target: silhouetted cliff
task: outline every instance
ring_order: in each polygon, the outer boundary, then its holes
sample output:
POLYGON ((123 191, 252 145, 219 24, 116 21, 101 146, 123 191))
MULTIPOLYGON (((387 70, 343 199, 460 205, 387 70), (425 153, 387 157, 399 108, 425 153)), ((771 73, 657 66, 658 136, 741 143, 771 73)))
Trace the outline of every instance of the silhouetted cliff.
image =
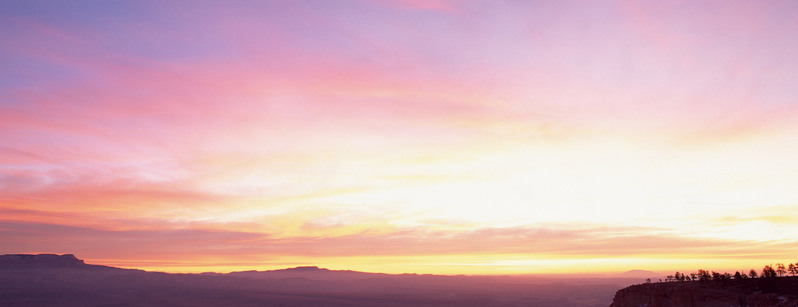
POLYGON ((727 307, 731 306, 752 307, 775 307, 798 306, 798 277, 782 277, 780 278, 765 278, 734 280, 710 281, 693 281, 654 283, 635 285, 619 290, 616 294, 611 307, 694 307, 727 307))
POLYGON ((0 255, 0 267, 7 268, 49 268, 72 267, 82 267, 87 266, 83 260, 77 259, 74 255, 70 254, 59 255, 53 254, 39 254, 35 255, 27 254, 9 254, 7 255, 0 255))

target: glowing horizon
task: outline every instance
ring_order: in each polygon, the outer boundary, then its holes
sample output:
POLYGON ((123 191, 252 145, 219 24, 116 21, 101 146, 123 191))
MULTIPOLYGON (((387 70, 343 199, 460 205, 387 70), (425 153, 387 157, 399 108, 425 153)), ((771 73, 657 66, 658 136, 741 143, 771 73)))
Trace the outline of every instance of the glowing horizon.
POLYGON ((798 37, 798 6, 790 1, 694 3, 603 1, 596 2, 351 0, 347 1, 194 2, 190 7, 156 1, 121 2, 87 1, 73 3, 9 1, 0 4, 0 168, 0 253, 71 253, 92 263, 177 272, 280 268, 302 265, 387 273, 510 274, 592 272, 760 269, 763 264, 798 261, 798 91, 798 37))

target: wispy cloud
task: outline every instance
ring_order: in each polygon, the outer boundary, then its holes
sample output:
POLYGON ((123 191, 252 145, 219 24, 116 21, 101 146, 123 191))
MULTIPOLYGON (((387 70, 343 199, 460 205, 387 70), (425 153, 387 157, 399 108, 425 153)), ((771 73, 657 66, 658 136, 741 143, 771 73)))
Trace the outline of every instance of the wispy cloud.
POLYGON ((585 227, 581 228, 549 227, 483 228, 460 232, 430 231, 419 229, 400 229, 387 233, 371 233, 367 231, 359 234, 328 237, 276 237, 261 233, 218 229, 184 228, 160 228, 137 230, 118 230, 72 226, 39 222, 6 221, 2 223, 4 241, 7 248, 25 251, 41 251, 43 246, 52 251, 84 253, 88 257, 103 259, 118 257, 129 259, 172 259, 194 254, 223 261, 235 262, 236 257, 278 256, 315 257, 320 260, 326 257, 378 258, 383 257, 468 255, 475 259, 492 260, 498 255, 526 255, 533 258, 550 257, 565 259, 620 258, 653 257, 657 258, 688 257, 699 259, 754 259, 783 258, 795 251, 783 242, 778 242, 688 238, 662 229, 640 228, 585 227))

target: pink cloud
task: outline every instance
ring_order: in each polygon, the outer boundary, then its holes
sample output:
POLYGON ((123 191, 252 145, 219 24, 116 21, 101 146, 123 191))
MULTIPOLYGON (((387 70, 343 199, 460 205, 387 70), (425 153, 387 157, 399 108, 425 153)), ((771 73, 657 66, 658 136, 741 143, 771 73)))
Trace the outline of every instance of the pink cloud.
POLYGON ((236 232, 219 232, 215 231, 170 229, 164 230, 132 230, 112 231, 97 229, 53 224, 3 221, 0 226, 3 230, 3 241, 13 244, 13 250, 28 251, 44 251, 48 250, 61 253, 66 253, 70 250, 85 254, 89 257, 104 258, 118 258, 125 259, 142 257, 147 258, 173 259, 177 257, 184 259, 189 259, 191 255, 213 255, 218 253, 213 250, 219 251, 225 249, 229 250, 237 245, 238 249, 263 236, 259 234, 236 232))
POLYGON ((408 10, 429 10, 446 12, 451 13, 458 13, 459 11, 451 1, 445 0, 432 0, 428 1, 420 0, 379 0, 375 2, 392 7, 408 10))
POLYGON ((123 259, 183 259, 190 262, 197 255, 232 260, 239 256, 247 258, 276 256, 327 257, 348 257, 371 256, 384 257, 446 255, 557 255, 569 257, 669 257, 693 259, 697 257, 718 257, 737 259, 780 257, 790 253, 791 249, 775 248, 784 246, 783 242, 758 242, 687 238, 644 229, 632 230, 625 228, 614 229, 605 227, 578 229, 530 227, 507 228, 482 228, 467 232, 453 233, 407 229, 383 235, 361 234, 337 237, 308 237, 272 238, 267 234, 221 230, 183 229, 111 230, 35 222, 3 221, 0 225, 3 240, 8 248, 21 251, 50 251, 86 254, 86 257, 106 259, 117 257, 123 259), (630 235, 633 231, 640 234, 630 235))
MULTIPOLYGON (((99 212, 112 216, 129 214, 134 216, 151 215, 147 212, 157 212, 166 208, 173 210, 181 208, 200 208, 219 204, 224 201, 230 201, 233 197, 192 190, 189 186, 170 180, 154 180, 142 175, 139 169, 128 167, 115 167, 101 170, 82 168, 65 168, 61 167, 36 171, 32 169, 24 169, 16 171, 5 171, 0 180, 1 199, 3 208, 42 210, 57 212, 84 212, 90 215, 99 212)), ((152 174, 152 171, 146 171, 145 175, 152 174)))

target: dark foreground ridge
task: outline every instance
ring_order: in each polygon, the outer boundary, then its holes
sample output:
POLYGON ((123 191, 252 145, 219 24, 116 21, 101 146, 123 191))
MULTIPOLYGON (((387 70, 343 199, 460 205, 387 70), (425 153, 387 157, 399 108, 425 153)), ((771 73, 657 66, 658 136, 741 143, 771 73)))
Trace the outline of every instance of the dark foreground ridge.
POLYGON ((748 307, 798 307, 798 277, 775 277, 771 278, 764 278, 694 281, 684 281, 638 284, 619 290, 616 294, 611 307, 677 307, 727 307, 731 306, 748 307))
POLYGON ((616 290, 631 284, 641 282, 640 278, 553 278, 526 276, 452 276, 405 274, 388 274, 330 270, 316 267, 305 267, 268 271, 248 271, 227 273, 173 274, 118 268, 88 264, 72 255, 15 255, 0 255, 0 306, 325 306, 529 306, 552 307, 605 307, 609 305, 616 290))

